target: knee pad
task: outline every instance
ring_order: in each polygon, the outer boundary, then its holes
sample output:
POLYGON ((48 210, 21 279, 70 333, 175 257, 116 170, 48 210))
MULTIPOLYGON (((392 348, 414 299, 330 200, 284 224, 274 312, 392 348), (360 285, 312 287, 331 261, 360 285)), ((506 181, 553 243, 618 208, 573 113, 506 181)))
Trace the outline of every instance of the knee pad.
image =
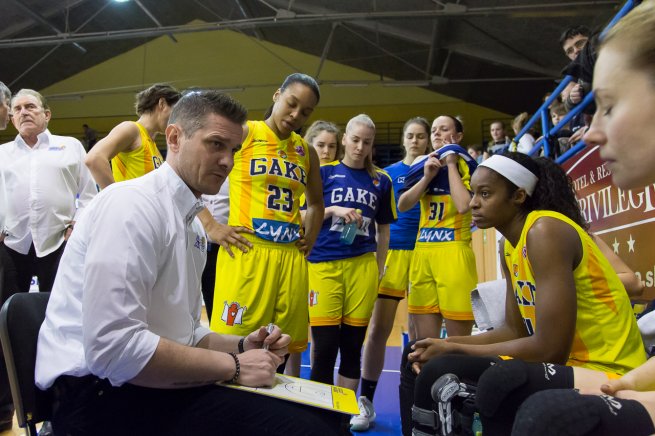
POLYGON ((550 434, 567 435, 584 435, 593 431, 601 421, 599 406, 604 407, 600 398, 595 396, 583 396, 572 390, 549 390, 536 393, 528 398, 519 409, 514 424, 512 434, 529 434, 535 436, 545 436, 550 434))
POLYGON ((473 399, 475 394, 475 388, 460 382, 455 374, 445 374, 436 380, 430 388, 432 398, 436 404, 436 410, 429 410, 413 405, 412 410, 412 419, 415 425, 413 434, 420 434, 426 431, 444 436, 459 434, 461 430, 470 428, 474 411, 473 399), (453 406, 453 400, 458 400, 458 406, 453 406))
POLYGON ((462 398, 475 398, 476 391, 476 387, 462 383, 459 381, 458 377, 453 374, 445 374, 435 381, 431 388, 431 396, 436 403, 446 403, 451 401, 457 397, 462 398))
POLYGON ((354 362, 349 362, 343 361, 343 355, 338 372, 338 374, 344 377, 351 379, 359 379, 361 375, 360 361, 358 360, 354 362))
POLYGON ((582 395, 571 389, 554 389, 536 393, 526 400, 520 408, 514 423, 512 434, 528 434, 536 436, 545 436, 551 434, 572 435, 580 436, 584 435, 605 436, 623 434, 642 436, 653 434, 655 430, 653 423, 647 411, 638 401, 619 399, 606 395, 582 395))
POLYGON ((572 367, 548 363, 529 363, 516 359, 503 361, 493 366, 483 373, 479 380, 478 389, 478 406, 482 416, 492 417, 502 409, 503 414, 513 416, 523 401, 536 392, 551 389, 573 389, 573 371, 572 367))
POLYGON ((496 364, 487 369, 481 376, 478 383, 478 389, 476 397, 476 403, 479 410, 482 415, 493 416, 497 411, 500 405, 513 391, 526 384, 528 380, 528 372, 526 363, 520 360, 508 360, 496 364))
POLYGON ((440 427, 440 422, 437 411, 420 408, 416 406, 412 406, 411 412, 413 425, 412 428, 412 435, 428 434, 429 435, 439 435, 438 431, 440 427))

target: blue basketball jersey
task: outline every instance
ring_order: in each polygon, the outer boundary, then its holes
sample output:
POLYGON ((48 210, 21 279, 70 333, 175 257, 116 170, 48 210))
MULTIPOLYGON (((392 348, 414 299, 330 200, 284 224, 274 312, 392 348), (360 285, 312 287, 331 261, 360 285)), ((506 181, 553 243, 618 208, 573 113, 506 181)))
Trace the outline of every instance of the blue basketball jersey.
MULTIPOLYGON (((401 193, 409 189, 421 180, 424 174, 424 166, 426 161, 429 156, 434 155, 439 159, 443 159, 448 155, 454 153, 458 154, 463 161, 467 172, 466 176, 470 177, 477 167, 477 163, 468 153, 465 149, 455 144, 450 144, 444 146, 428 155, 422 156, 411 165, 405 177, 405 181, 404 185, 401 189, 401 193)), ((446 194, 450 194, 450 190, 448 178, 448 168, 444 166, 431 181, 426 190, 426 193, 434 195, 446 194)))
MULTIPOLYGON (((398 212, 398 220, 390 225, 390 232, 391 232, 389 248, 399 250, 413 250, 415 245, 418 230, 420 215, 420 203, 417 203, 414 207, 405 212, 398 212)), ((384 169, 391 178, 396 202, 400 196, 401 190, 404 186, 406 176, 410 168, 410 166, 401 161, 389 166, 384 169)))
POLYGON ((335 216, 325 219, 316 242, 308 259, 311 262, 321 262, 355 257, 368 252, 375 252, 377 248, 375 223, 382 224, 389 224, 397 219, 396 204, 391 180, 387 173, 380 169, 376 170, 379 178, 373 179, 365 169, 353 169, 340 162, 335 162, 321 166, 320 170, 323 183, 323 192, 325 207, 336 206, 358 209, 362 211, 363 223, 351 245, 343 245, 340 241, 340 237, 343 230, 343 220, 335 216))

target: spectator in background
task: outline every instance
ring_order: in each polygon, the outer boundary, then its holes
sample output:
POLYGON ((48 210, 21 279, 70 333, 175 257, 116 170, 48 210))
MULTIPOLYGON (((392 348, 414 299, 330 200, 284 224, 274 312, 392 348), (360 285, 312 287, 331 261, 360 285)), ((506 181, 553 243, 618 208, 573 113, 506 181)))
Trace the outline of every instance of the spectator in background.
POLYGON ((484 159, 482 148, 479 144, 473 144, 468 147, 467 151, 472 158, 476 160, 477 163, 481 163, 484 159))
POLYGON ((15 140, 0 147, 0 171, 5 184, 7 199, 5 238, 0 247, 8 253, 12 261, 7 269, 15 271, 16 282, 7 284, 11 292, 28 292, 33 274, 38 276, 40 291, 50 292, 65 243, 72 233, 76 218, 96 193, 95 183, 88 169, 84 164, 86 153, 81 143, 75 138, 52 135, 47 128, 51 112, 44 97, 34 90, 22 89, 13 98, 11 103, 12 123, 19 132, 15 140))
POLYGON ((490 126, 490 132, 492 139, 488 144, 487 152, 491 155, 501 152, 509 146, 510 140, 506 135, 504 123, 501 121, 493 121, 490 126))
MULTIPOLYGON (((584 95, 590 91, 593 65, 595 61, 595 55, 589 49, 585 50, 592 35, 590 29, 582 25, 567 28, 560 37, 560 43, 565 54, 572 62, 564 68, 562 74, 573 76, 575 80, 570 83, 564 90, 561 95, 563 101, 567 111, 569 111, 582 101, 584 95), (581 71, 579 63, 581 60, 579 55, 584 52, 583 56, 590 65, 587 69, 587 72, 581 71)), ((574 133, 581 129, 581 131, 571 138, 571 142, 576 142, 581 139, 587 124, 584 113, 580 113, 571 120, 571 129, 574 133)))
POLYGON ((567 29, 560 35, 560 44, 565 54, 571 61, 575 60, 588 41, 591 36, 591 33, 590 29, 583 25, 578 25, 567 29))
MULTIPOLYGON (((568 124, 558 131, 555 138, 557 142, 555 153, 556 156, 559 156, 566 152, 571 147, 570 140, 572 133, 568 126, 568 124)), ((556 99, 550 107, 550 115, 553 126, 556 126, 565 116, 568 112, 563 102, 556 99)))
POLYGON ((86 147, 87 152, 91 150, 92 147, 96 144, 97 140, 97 131, 91 128, 90 128, 88 124, 83 124, 84 134, 84 139, 83 137, 85 147, 86 147))
MULTIPOLYGON (((516 151, 527 154, 531 151, 535 143, 535 139, 530 129, 523 134, 518 143, 516 147, 516 151)), ((512 125, 513 131, 516 136, 522 130, 526 123, 529 117, 528 112, 523 112, 514 118, 512 125)))
POLYGON ((549 109, 552 124, 555 126, 565 117, 568 112, 564 104, 559 100, 555 100, 551 105, 549 109))

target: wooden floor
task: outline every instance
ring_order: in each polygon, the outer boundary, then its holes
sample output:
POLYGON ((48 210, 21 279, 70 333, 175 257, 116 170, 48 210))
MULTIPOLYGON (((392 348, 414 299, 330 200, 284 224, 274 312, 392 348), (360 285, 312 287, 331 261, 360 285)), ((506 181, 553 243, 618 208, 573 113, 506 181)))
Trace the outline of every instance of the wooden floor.
MULTIPOLYGON (((20 428, 19 429, 16 419, 14 415, 14 422, 13 429, 9 431, 1 432, 0 431, 0 436, 22 436, 26 435, 26 431, 20 428)), ((36 427, 40 429, 40 425, 36 427)))
MULTIPOLYGON (((402 343, 402 332, 407 330, 407 307, 406 298, 400 302, 397 312, 392 332, 387 343, 388 346, 399 347, 402 343)), ((0 432, 0 436, 23 436, 27 434, 23 429, 19 428, 16 420, 14 416, 14 428, 10 431, 0 432)), ((208 320, 203 307, 202 318, 202 323, 208 327, 208 320)))

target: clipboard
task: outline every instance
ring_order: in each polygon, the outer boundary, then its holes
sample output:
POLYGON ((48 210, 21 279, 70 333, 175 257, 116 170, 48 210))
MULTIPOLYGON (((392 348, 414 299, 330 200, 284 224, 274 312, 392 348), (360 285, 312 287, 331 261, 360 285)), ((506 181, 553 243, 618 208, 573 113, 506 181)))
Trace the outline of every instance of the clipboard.
POLYGON ((355 392, 350 389, 345 388, 281 374, 276 374, 273 386, 256 388, 243 386, 234 384, 217 383, 228 388, 241 390, 320 408, 334 411, 345 414, 356 415, 360 413, 356 397, 355 392))

